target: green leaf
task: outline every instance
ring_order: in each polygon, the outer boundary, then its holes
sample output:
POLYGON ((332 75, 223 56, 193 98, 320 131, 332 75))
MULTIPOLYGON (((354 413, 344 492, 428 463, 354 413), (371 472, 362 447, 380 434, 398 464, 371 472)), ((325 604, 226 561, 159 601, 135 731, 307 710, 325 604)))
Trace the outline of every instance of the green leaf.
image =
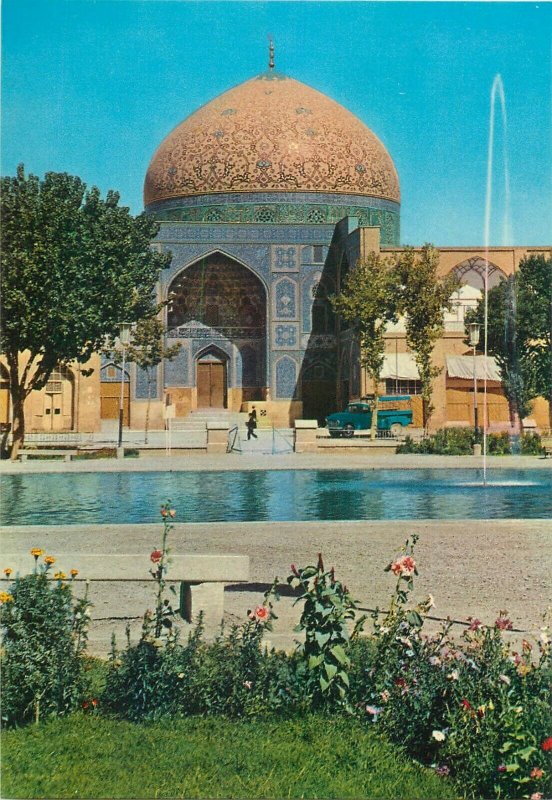
POLYGON ((528 761, 530 757, 531 757, 533 753, 537 752, 537 748, 531 745, 521 750, 517 751, 517 755, 519 755, 524 761, 528 761))
POLYGON ((514 762, 513 763, 507 764, 506 767, 506 772, 511 773, 516 772, 520 768, 518 764, 514 762))
POLYGON ((327 643, 330 638, 330 634, 328 633, 321 633, 320 631, 316 631, 315 636, 315 638, 317 642, 321 648, 327 643))
POLYGON ((349 659, 341 645, 336 645, 331 648, 331 653, 341 664, 345 665, 349 665, 349 659))
POLYGON ((324 667, 329 680, 331 680, 336 674, 338 670, 337 666, 329 662, 325 662, 324 667))
POLYGON ((415 610, 411 610, 407 613, 406 618, 407 622, 412 626, 417 627, 421 627, 423 624, 423 620, 419 613, 415 610))
POLYGON ((312 670, 319 666, 323 661, 324 660, 323 655, 314 656, 310 655, 308 662, 308 667, 311 671, 312 670))

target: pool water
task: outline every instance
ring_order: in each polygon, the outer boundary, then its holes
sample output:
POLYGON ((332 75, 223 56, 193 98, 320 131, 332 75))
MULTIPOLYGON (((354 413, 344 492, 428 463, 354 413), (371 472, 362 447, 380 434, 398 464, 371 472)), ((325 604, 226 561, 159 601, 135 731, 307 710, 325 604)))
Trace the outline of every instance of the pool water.
POLYGON ((181 522, 397 519, 477 519, 552 518, 552 470, 538 469, 529 471, 502 469, 488 473, 489 485, 483 487, 481 470, 440 470, 436 469, 384 470, 270 470, 262 471, 103 473, 2 475, 2 502, 0 508, 0 524, 140 523, 158 521, 160 503, 170 497, 181 522))

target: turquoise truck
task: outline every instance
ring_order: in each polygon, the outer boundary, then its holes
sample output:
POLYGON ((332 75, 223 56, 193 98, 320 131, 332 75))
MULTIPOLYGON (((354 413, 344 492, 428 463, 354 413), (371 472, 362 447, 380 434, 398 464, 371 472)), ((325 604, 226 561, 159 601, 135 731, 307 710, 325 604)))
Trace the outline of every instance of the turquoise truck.
MULTIPOLYGON (((400 436, 406 427, 412 424, 413 418, 410 395, 396 396, 381 396, 378 403, 377 426, 377 431, 390 431, 393 436, 400 436)), ((363 401, 350 402, 344 411, 331 414, 326 418, 326 424, 331 437, 353 437, 356 430, 370 430, 372 421, 371 403, 363 401)))

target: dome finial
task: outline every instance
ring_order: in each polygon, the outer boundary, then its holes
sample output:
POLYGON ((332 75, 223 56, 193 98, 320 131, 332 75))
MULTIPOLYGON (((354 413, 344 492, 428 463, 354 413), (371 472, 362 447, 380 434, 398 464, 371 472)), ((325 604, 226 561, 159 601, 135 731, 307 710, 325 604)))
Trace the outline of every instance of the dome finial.
POLYGON ((269 70, 273 70, 275 65, 274 62, 274 44, 271 36, 269 34, 269 70))

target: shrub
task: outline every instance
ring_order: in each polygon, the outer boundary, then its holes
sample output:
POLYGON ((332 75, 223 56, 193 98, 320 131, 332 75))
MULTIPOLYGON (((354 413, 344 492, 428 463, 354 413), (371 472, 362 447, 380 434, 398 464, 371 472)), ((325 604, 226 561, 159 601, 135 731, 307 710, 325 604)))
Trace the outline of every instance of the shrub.
POLYGON ((86 685, 83 654, 86 645, 89 602, 85 598, 74 600, 70 584, 63 573, 57 573, 55 582, 49 579, 49 571, 55 560, 48 555, 42 565, 37 564, 44 552, 37 548, 30 552, 35 556, 35 568, 33 573, 15 579, 8 592, 2 592, 0 620, 3 630, 2 674, 2 718, 6 724, 19 724, 33 719, 37 723, 41 717, 65 714, 79 707, 85 695, 86 685))
MULTIPOLYGON (((288 583, 302 592, 295 603, 303 601, 303 609, 297 630, 305 632, 305 642, 299 648, 298 654, 304 659, 307 669, 306 691, 312 707, 329 709, 339 705, 349 708, 349 671, 351 664, 349 648, 351 638, 348 628, 349 623, 354 623, 356 606, 346 586, 335 579, 334 569, 325 572, 321 553, 317 565, 298 569, 292 564, 292 574, 288 579, 288 583)), ((352 639, 356 638, 362 627, 365 617, 361 617, 354 625, 352 639)))
MULTIPOLYGON (((473 428, 462 427, 464 428, 443 428, 418 442, 413 441, 411 437, 407 436, 404 442, 397 447, 397 453, 406 454, 465 455, 472 455, 474 443, 482 443, 483 439, 480 429, 475 435, 473 428)), ((487 451, 489 455, 512 455, 512 444, 510 435, 506 432, 487 434, 487 451)), ((526 455, 538 455, 543 451, 539 433, 524 433, 521 439, 521 454, 526 455)))
POLYGON ((387 567, 397 575, 397 584, 390 606, 381 622, 377 611, 374 615, 375 632, 371 646, 357 649, 358 661, 354 666, 352 688, 359 713, 372 721, 393 740, 405 746, 410 755, 434 767, 439 774, 455 776, 469 795, 507 797, 534 796, 536 800, 550 776, 545 754, 547 738, 550 734, 550 688, 552 675, 548 627, 541 628, 535 656, 532 644, 523 639, 521 652, 514 651, 503 635, 513 627, 505 612, 500 613, 493 626, 484 627, 479 620, 470 619, 460 640, 451 637, 448 621, 435 636, 422 635, 424 620, 433 603, 432 597, 410 609, 406 606, 416 570, 413 554, 414 538, 406 543, 404 554, 387 567))

